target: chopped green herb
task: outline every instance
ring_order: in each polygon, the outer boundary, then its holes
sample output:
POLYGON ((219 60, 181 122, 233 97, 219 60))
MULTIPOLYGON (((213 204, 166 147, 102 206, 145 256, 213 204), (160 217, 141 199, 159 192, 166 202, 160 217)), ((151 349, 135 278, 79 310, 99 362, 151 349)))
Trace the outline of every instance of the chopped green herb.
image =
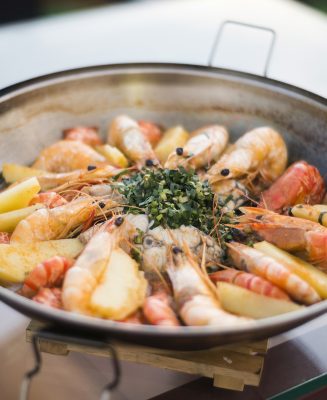
POLYGON ((230 212, 228 215, 221 216, 221 205, 215 205, 214 195, 208 182, 200 180, 194 170, 187 171, 183 168, 174 170, 155 168, 143 168, 142 170, 127 178, 123 178, 121 182, 117 183, 119 192, 124 195, 127 204, 124 211, 135 214, 144 213, 149 215, 153 228, 160 225, 172 228, 178 228, 182 225, 191 225, 196 227, 208 234, 219 237, 222 241, 231 239, 230 228, 223 224, 230 224, 233 216, 230 212))

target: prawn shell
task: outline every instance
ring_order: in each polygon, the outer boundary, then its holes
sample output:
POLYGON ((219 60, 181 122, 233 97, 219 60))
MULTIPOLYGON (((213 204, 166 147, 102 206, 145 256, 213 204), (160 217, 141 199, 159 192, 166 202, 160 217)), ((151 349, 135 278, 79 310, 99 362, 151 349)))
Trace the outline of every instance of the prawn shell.
POLYGON ((87 169, 88 165, 101 166, 106 165, 106 159, 91 147, 79 141, 61 140, 42 150, 38 158, 33 165, 33 168, 44 170, 48 172, 62 173, 82 169, 87 169))
POLYGON ((285 170, 288 156, 286 144, 281 135, 276 131, 269 127, 261 127, 248 132, 239 138, 228 152, 221 157, 209 170, 207 176, 211 184, 222 180, 234 178, 242 178, 251 177, 250 181, 253 181, 255 177, 259 175, 264 183, 271 183, 277 179, 285 170))
POLYGON ((290 300, 289 296, 282 290, 268 281, 256 275, 232 269, 228 269, 216 272, 209 275, 210 279, 214 282, 224 282, 231 283, 244 288, 252 291, 259 294, 274 298, 286 300, 290 300))
POLYGON ((317 168, 304 161, 298 161, 293 164, 285 171, 283 175, 278 178, 267 190, 262 193, 262 199, 259 206, 279 213, 284 212, 288 209, 287 208, 300 203, 309 204, 316 204, 321 202, 324 196, 326 190, 324 181, 317 168))

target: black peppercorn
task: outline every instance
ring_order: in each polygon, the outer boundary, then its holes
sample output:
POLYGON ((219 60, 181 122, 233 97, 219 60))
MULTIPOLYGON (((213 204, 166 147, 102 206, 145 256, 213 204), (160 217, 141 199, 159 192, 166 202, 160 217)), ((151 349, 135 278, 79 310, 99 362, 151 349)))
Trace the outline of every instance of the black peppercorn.
POLYGON ((145 163, 145 164, 147 167, 151 167, 155 164, 154 163, 152 159, 147 159, 145 163))
POLYGON ((99 202, 99 206, 100 208, 104 208, 105 207, 105 203, 103 202, 99 202))
POLYGON ((183 154, 183 148, 182 147, 178 147, 177 149, 176 147, 176 154, 180 156, 184 155, 183 154))
POLYGON ((95 170, 97 167, 93 165, 88 165, 87 168, 88 171, 95 170))
POLYGON ((223 169, 222 169, 220 173, 221 173, 222 176, 228 176, 230 172, 231 171, 227 168, 223 169))
POLYGON ((176 254, 183 252, 182 251, 179 247, 175 246, 172 248, 173 253, 176 254))

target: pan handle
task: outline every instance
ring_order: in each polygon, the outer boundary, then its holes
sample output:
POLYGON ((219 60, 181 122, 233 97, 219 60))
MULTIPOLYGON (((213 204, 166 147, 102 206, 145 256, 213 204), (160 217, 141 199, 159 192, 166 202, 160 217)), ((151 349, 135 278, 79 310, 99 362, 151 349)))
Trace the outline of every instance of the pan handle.
POLYGON ((268 72, 273 52, 276 40, 276 31, 270 28, 259 26, 257 25, 230 20, 225 20, 221 25, 218 31, 212 48, 210 53, 208 62, 208 66, 212 67, 213 65, 214 59, 219 50, 219 46, 226 26, 229 25, 234 25, 265 31, 271 33, 271 40, 269 46, 268 53, 265 62, 263 73, 262 76, 267 77, 268 72))
POLYGON ((19 400, 28 400, 29 396, 29 391, 32 380, 41 370, 42 360, 39 344, 40 339, 44 339, 59 342, 70 343, 94 347, 97 348, 103 348, 109 351, 112 362, 111 362, 114 374, 113 378, 103 389, 101 395, 100 400, 110 400, 112 391, 117 387, 120 381, 121 371, 117 353, 114 347, 104 339, 95 340, 80 336, 71 336, 64 333, 57 332, 44 328, 35 333, 32 338, 32 346, 35 362, 35 366, 29 371, 25 375, 22 381, 20 389, 19 400))

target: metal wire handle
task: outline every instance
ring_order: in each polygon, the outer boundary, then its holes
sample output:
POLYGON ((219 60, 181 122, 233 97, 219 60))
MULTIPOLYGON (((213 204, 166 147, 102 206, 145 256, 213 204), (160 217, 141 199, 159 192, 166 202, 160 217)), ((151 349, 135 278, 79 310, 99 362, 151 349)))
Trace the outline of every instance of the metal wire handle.
POLYGON ((270 32, 272 34, 272 38, 270 43, 266 60, 263 73, 263 77, 267 77, 268 71, 270 64, 275 44, 277 35, 274 29, 269 28, 242 22, 230 20, 225 20, 221 25, 217 33, 210 55, 209 54, 208 66, 212 67, 214 58, 216 54, 220 44, 222 35, 227 24, 234 25, 246 27, 261 30, 270 32))
POLYGON ((119 385, 121 373, 120 365, 116 350, 105 340, 93 340, 82 337, 72 336, 67 336, 67 335, 42 329, 33 335, 32 340, 32 348, 35 360, 35 364, 33 368, 25 374, 21 384, 19 396, 19 400, 28 400, 30 388, 33 378, 39 373, 42 365, 42 359, 39 344, 39 339, 46 339, 58 342, 81 344, 98 348, 104 348, 109 350, 111 357, 111 362, 114 374, 112 381, 107 384, 103 389, 99 400, 110 400, 113 390, 119 385))

